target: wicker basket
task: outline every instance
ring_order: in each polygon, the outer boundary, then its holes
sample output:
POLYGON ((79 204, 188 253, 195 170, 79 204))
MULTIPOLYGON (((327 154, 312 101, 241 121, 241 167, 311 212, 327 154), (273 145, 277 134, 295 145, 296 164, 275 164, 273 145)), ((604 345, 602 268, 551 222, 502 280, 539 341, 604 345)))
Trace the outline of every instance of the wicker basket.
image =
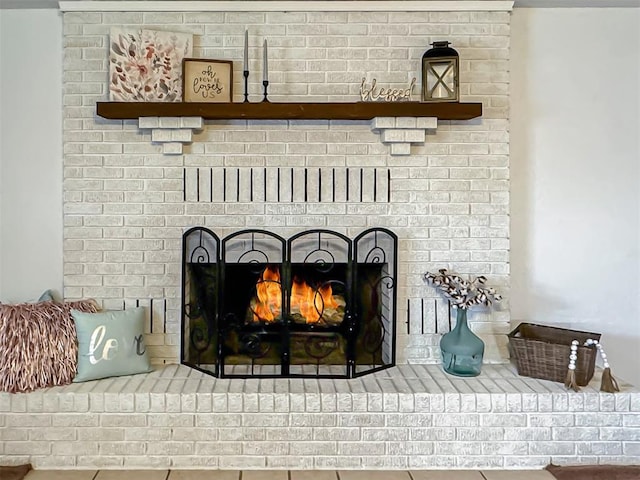
POLYGON ((519 376, 520 375, 560 382, 564 382, 567 374, 571 342, 576 339, 580 342, 576 364, 576 381, 579 386, 586 386, 593 377, 597 350, 595 346, 584 346, 586 339, 600 340, 601 334, 585 332, 527 323, 522 323, 508 335, 510 356, 515 359, 519 376))

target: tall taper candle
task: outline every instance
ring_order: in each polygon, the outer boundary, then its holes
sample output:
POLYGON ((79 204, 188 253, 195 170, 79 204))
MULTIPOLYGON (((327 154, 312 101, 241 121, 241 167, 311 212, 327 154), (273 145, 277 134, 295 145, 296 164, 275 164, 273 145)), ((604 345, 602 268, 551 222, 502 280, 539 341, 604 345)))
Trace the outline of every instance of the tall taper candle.
POLYGON ((263 45, 263 81, 268 81, 268 68, 267 47, 267 41, 265 38, 263 45))
POLYGON ((244 60, 243 69, 244 71, 248 71, 248 30, 245 30, 244 41, 244 60))

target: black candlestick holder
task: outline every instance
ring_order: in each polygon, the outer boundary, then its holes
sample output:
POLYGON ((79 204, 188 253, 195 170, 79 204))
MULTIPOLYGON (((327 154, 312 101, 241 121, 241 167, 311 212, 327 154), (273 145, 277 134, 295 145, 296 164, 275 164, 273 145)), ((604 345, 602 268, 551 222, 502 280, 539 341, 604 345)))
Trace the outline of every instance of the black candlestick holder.
POLYGON ((263 83, 264 91, 264 97, 262 101, 265 102, 269 102, 268 97, 268 87, 269 83, 268 80, 263 80, 262 85, 263 83))
POLYGON ((249 72, 248 70, 244 70, 243 72, 244 82, 244 102, 248 102, 248 82, 249 72))

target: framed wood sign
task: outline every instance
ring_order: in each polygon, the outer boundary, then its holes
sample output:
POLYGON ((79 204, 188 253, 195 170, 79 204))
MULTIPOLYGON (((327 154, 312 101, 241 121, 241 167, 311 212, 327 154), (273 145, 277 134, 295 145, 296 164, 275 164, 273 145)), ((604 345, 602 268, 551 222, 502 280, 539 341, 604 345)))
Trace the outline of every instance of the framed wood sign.
POLYGON ((233 75, 233 66, 232 61, 188 58, 183 59, 183 102, 190 102, 223 103, 228 103, 232 101, 233 75))

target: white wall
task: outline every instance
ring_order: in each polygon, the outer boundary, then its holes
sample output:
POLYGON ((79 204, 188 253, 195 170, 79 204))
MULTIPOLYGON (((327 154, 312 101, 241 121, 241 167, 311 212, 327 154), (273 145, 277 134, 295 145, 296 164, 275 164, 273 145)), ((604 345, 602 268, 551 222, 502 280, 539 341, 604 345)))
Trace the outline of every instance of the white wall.
MULTIPOLYGON (((4 115, 1 114, 4 109, 1 102, 2 98, 0 95, 0 175, 0 299, 2 298, 3 286, 3 256, 1 252, 3 251, 3 236, 2 234, 3 230, 2 226, 3 200, 3 174, 2 176, 3 169, 2 164, 3 142, 3 133, 4 115)), ((2 53, 7 43, 2 34, 2 26, 4 23, 4 17, 3 10, 0 9, 0 92, 3 92, 3 81, 4 75, 3 70, 2 53)))
POLYGON ((62 105, 62 38, 60 13, 55 9, 41 10, 0 10, 0 149, 0 301, 15 302, 33 299, 49 288, 62 292, 62 105))
POLYGON ((512 243, 512 320, 548 324, 601 333, 614 374, 640 385, 640 262, 639 249, 640 186, 639 115, 640 9, 521 9, 514 12, 512 27, 512 243))

